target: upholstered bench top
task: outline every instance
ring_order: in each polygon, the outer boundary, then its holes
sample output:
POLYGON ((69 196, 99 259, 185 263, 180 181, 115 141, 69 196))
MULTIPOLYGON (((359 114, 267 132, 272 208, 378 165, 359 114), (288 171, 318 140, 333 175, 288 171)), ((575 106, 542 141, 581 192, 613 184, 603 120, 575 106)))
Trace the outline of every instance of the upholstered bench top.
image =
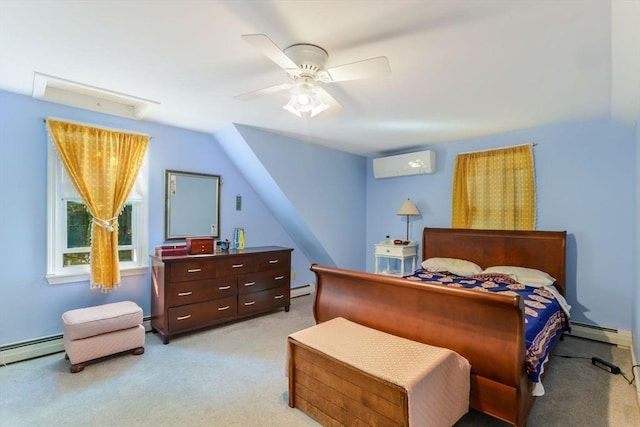
POLYGON ((136 303, 129 301, 122 301, 124 302, 113 303, 67 311, 62 316, 63 330, 66 338, 72 340, 80 339, 129 328, 142 324, 143 318, 142 310, 136 303))
POLYGON ((468 411, 470 388, 470 363, 454 351, 413 341, 366 327, 343 318, 338 317, 292 334, 289 338, 368 374, 402 387, 407 391, 410 424, 418 426, 427 425, 431 426, 452 425, 468 411))

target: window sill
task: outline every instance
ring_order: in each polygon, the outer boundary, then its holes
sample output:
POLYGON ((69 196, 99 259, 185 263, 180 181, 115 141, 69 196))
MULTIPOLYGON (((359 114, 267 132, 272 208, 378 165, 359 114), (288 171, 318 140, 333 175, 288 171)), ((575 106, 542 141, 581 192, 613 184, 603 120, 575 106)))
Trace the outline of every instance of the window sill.
MULTIPOLYGON (((71 283, 86 281, 90 281, 90 273, 86 273, 70 274, 50 274, 46 276, 49 285, 53 285, 71 283)), ((124 277, 140 275, 145 275, 148 271, 149 266, 141 266, 137 267, 133 267, 124 269, 121 269, 121 277, 124 277)))

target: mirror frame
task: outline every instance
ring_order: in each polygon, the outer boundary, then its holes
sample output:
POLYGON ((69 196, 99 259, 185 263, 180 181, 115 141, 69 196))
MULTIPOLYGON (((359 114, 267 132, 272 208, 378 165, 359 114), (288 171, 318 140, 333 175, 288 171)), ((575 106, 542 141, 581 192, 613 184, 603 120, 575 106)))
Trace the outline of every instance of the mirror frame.
POLYGON ((220 194, 221 176, 217 175, 171 170, 165 170, 165 241, 182 240, 188 237, 209 237, 218 238, 220 234, 220 194), (186 184, 187 191, 181 191, 177 194, 177 189, 184 189, 186 184))

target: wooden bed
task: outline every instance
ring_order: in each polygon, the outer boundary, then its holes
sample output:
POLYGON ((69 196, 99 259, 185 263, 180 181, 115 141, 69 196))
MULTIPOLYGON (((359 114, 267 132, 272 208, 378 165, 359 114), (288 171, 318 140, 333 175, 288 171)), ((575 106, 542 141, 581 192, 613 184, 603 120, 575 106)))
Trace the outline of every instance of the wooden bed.
MULTIPOLYGON (((523 304, 519 296, 503 295, 437 285, 419 284, 401 278, 315 265, 310 267, 317 277, 317 289, 314 310, 315 321, 320 323, 339 316, 369 327, 416 341, 454 350, 472 363, 470 407, 518 426, 525 426, 534 398, 531 393, 533 384, 528 378, 525 367, 525 337, 523 304)), ((563 295, 565 286, 565 253, 566 231, 510 231, 424 228, 422 246, 423 259, 434 257, 458 258, 472 261, 484 268, 499 265, 511 265, 534 268, 545 271, 557 279, 556 287, 563 295)))

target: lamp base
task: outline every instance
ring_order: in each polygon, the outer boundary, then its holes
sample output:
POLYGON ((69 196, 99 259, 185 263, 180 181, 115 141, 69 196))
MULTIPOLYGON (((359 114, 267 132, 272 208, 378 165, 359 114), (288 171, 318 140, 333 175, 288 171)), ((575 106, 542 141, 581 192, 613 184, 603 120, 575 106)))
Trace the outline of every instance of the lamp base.
POLYGON ((406 241, 409 241, 409 215, 407 215, 406 218, 407 229, 406 232, 407 238, 406 236, 406 241))

